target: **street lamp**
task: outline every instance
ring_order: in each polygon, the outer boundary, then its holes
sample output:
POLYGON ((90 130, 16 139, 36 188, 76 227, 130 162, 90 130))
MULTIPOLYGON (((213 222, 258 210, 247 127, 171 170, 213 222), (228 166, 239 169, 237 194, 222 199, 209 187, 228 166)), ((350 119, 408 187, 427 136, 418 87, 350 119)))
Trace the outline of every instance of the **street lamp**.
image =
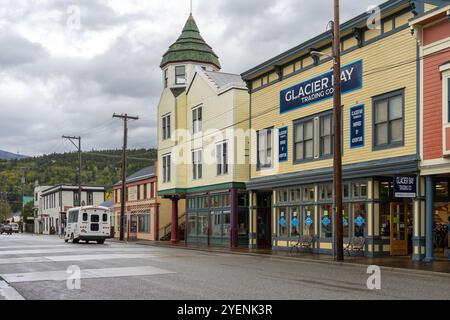
POLYGON ((334 139, 334 160, 333 164, 334 170, 333 176, 334 190, 335 220, 335 243, 336 261, 344 261, 343 242, 343 211, 342 188, 342 170, 341 127, 341 69, 340 34, 340 23, 339 0, 334 0, 334 21, 328 25, 332 24, 333 55, 331 56, 322 52, 312 50, 310 53, 313 58, 327 57, 333 59, 334 80, 333 82, 334 90, 333 97, 334 139))

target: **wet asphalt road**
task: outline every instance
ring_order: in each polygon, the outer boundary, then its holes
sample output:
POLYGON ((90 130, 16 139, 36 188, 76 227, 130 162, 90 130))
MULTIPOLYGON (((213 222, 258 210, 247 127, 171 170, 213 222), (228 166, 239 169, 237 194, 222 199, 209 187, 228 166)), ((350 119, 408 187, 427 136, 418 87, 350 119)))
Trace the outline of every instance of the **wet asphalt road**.
POLYGON ((0 236, 0 299, 28 299, 37 300, 60 299, 128 299, 132 300, 149 299, 191 299, 235 300, 260 299, 267 300, 290 299, 296 300, 317 299, 450 299, 450 277, 430 273, 425 275, 413 273, 383 270, 381 274, 381 290, 369 290, 366 283, 369 276, 365 266, 340 266, 319 262, 306 262, 267 256, 254 256, 218 253, 108 242, 104 245, 90 244, 65 244, 63 240, 53 236, 22 235, 0 236), (81 275, 79 282, 77 274, 81 275))

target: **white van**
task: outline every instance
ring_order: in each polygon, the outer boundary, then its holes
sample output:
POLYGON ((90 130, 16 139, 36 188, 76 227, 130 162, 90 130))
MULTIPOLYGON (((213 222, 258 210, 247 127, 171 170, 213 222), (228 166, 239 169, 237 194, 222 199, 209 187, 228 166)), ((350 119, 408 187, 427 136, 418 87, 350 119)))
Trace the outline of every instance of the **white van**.
POLYGON ((105 240, 111 238, 110 210, 105 207, 87 206, 85 207, 81 207, 70 209, 67 213, 67 224, 64 235, 65 243, 70 240, 74 243, 78 243, 80 240, 88 242, 91 241, 97 241, 98 244, 103 244, 105 240))

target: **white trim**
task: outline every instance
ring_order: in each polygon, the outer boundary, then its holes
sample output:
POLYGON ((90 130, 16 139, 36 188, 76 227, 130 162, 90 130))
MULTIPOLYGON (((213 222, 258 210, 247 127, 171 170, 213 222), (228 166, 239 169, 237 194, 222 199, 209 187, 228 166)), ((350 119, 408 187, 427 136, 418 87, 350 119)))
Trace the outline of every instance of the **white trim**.
POLYGON ((449 99, 448 95, 449 87, 448 89, 450 78, 450 63, 448 63, 449 70, 446 71, 442 73, 442 112, 443 118, 442 116, 443 122, 443 152, 444 156, 446 156, 450 155, 450 150, 447 150, 446 145, 447 147, 446 134, 447 129, 450 129, 450 126, 448 110, 449 99))
POLYGON ((444 49, 450 48, 450 37, 434 42, 431 44, 424 46, 423 45, 423 50, 421 54, 422 57, 425 56, 441 51, 446 50, 444 49))
POLYGON ((449 15, 450 9, 450 5, 448 5, 446 6, 436 10, 434 9, 430 10, 429 12, 422 16, 416 19, 410 21, 409 25, 415 25, 430 18, 440 14, 441 13, 446 12, 448 16, 449 15))
POLYGON ((443 72, 450 71, 450 62, 449 62, 445 64, 441 66, 440 65, 439 71, 445 73, 443 72))

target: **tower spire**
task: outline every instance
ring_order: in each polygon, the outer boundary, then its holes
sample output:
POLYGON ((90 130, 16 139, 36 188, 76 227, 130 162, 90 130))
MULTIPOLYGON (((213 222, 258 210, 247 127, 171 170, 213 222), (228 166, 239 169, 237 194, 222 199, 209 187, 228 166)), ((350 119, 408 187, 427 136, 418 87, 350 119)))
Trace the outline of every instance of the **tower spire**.
POLYGON ((193 9, 193 0, 190 0, 190 14, 192 17, 193 9))

